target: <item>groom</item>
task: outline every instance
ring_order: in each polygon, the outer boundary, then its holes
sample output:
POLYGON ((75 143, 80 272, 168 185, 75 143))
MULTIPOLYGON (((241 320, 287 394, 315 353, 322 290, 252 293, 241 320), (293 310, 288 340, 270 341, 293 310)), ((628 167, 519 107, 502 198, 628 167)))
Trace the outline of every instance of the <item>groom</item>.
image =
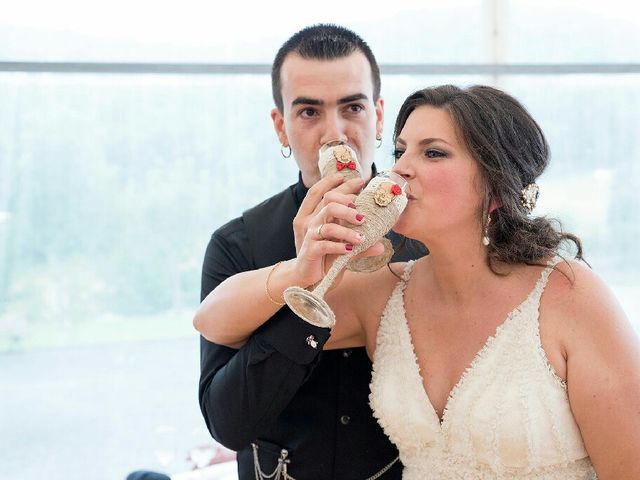
MULTIPOLYGON (((381 472, 381 479, 400 479, 402 469, 397 452, 373 417, 368 402, 371 363, 364 348, 322 351, 330 331, 304 322, 284 305, 239 350, 214 344, 201 337, 201 372, 199 395, 201 410, 212 436, 222 444, 238 452, 239 480, 251 480, 285 473, 298 480, 323 479, 364 480, 381 472)), ((207 249, 203 265, 201 300, 227 278, 240 272, 262 268, 296 256, 296 240, 302 239, 305 222, 331 184, 321 179, 317 164, 319 147, 330 140, 344 140, 356 150, 367 179, 371 177, 376 142, 381 140, 383 121, 383 101, 380 97, 380 74, 376 60, 367 44, 352 31, 333 25, 316 25, 301 30, 284 43, 276 55, 272 70, 272 85, 275 107, 270 114, 285 157, 293 156, 300 171, 298 182, 214 231, 207 249), (314 194, 307 196, 308 189, 316 184, 314 194)))

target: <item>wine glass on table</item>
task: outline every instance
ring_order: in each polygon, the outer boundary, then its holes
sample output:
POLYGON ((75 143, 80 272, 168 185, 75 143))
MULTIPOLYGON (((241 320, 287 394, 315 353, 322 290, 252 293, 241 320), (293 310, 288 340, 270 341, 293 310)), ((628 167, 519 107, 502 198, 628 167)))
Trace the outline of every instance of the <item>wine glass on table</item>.
POLYGON ((361 225, 348 225, 354 230, 363 235, 365 239, 363 243, 354 246, 350 252, 338 256, 323 278, 312 291, 296 286, 287 288, 284 292, 284 300, 295 313, 306 321, 314 325, 331 328, 335 323, 335 314, 323 298, 342 269, 346 267, 353 257, 363 252, 381 240, 386 235, 396 222, 406 206, 407 202, 406 190, 407 184, 403 177, 393 172, 385 171, 374 177, 356 198, 355 203, 357 211, 365 215, 366 221, 361 225))

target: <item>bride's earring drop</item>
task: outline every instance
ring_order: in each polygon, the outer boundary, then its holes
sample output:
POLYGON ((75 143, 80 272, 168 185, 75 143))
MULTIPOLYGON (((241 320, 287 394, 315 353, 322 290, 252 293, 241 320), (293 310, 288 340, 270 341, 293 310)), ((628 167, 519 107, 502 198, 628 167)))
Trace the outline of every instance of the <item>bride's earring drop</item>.
POLYGON ((490 222, 491 222, 491 217, 489 213, 487 216, 487 220, 484 229, 484 234, 482 238, 482 244, 485 246, 489 246, 490 242, 489 233, 488 231, 490 222))

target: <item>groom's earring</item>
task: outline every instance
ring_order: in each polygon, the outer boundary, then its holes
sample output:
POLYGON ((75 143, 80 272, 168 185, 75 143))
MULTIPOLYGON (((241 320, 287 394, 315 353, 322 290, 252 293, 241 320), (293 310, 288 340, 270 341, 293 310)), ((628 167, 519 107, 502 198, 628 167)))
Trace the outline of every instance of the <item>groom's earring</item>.
POLYGON ((292 152, 291 147, 287 145, 288 146, 281 145, 281 153, 284 158, 288 158, 291 157, 292 152), (288 152, 287 150, 288 148, 288 152))
POLYGON ((491 217, 489 213, 487 216, 487 220, 484 229, 484 234, 482 238, 482 242, 484 246, 489 246, 490 242, 489 233, 488 231, 490 222, 491 222, 491 217))

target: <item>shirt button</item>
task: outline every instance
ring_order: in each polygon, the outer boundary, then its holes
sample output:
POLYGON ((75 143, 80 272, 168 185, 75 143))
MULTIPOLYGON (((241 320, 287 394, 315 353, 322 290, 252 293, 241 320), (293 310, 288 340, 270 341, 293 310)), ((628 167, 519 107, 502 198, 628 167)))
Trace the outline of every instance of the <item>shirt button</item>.
POLYGON ((351 356, 352 352, 351 350, 345 350, 342 352, 342 356, 345 358, 347 358, 351 356))
POLYGON ((350 416, 346 415, 342 415, 340 418, 340 420, 341 424, 346 425, 350 423, 350 416))

